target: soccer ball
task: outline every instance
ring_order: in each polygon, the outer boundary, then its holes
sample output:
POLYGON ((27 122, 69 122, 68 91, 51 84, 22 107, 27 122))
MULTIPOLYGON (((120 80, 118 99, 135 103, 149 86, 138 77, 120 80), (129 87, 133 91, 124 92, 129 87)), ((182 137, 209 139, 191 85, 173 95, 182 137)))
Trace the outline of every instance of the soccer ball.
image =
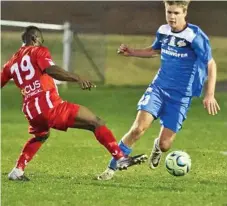
POLYGON ((165 161, 165 165, 167 170, 171 175, 176 176, 183 176, 187 174, 190 171, 191 167, 191 159, 189 155, 185 152, 181 151, 174 151, 170 153, 169 153, 166 158, 165 161))

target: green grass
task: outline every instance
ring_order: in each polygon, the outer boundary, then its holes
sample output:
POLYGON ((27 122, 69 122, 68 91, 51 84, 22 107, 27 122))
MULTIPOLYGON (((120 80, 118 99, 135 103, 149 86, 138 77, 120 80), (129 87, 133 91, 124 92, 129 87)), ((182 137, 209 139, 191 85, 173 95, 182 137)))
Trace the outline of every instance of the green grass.
MULTIPOLYGON (((147 85, 152 80, 158 69, 160 62, 159 58, 150 59, 128 58, 116 55, 116 51, 120 44, 124 43, 132 47, 141 48, 151 45, 154 38, 153 36, 118 35, 89 35, 79 34, 80 39, 88 53, 93 59, 96 64, 100 69, 103 74, 105 72, 106 84, 121 85, 147 85)), ((227 67, 226 69, 227 61, 227 38, 223 37, 211 37, 211 44, 213 48, 213 55, 217 63, 218 68, 217 79, 220 80, 227 80, 227 67)), ((72 69, 79 74, 85 76, 89 79, 98 80, 98 77, 85 55, 75 41, 73 45, 72 62, 72 69)), ((1 32, 2 60, 2 65, 21 45, 20 38, 20 33, 16 32, 1 32)), ((45 45, 48 46, 53 56, 54 61, 58 64, 62 66, 62 34, 48 33, 44 33, 45 41, 45 45)))
MULTIPOLYGON (((23 145, 29 137, 27 133, 27 122, 20 110, 21 99, 14 86, 10 85, 2 90, 2 110, 1 114, 2 120, 2 154, 1 160, 2 206, 59 206, 63 205, 84 206, 127 206, 170 205, 179 206, 218 205, 222 206, 227 204, 227 157, 219 152, 227 150, 226 132, 227 124, 227 93, 218 93, 217 97, 221 107, 221 112, 216 116, 209 116, 203 108, 200 98, 194 100, 183 129, 178 135, 171 151, 182 149, 189 153, 192 159, 192 170, 186 177, 174 177, 168 174, 164 167, 163 160, 161 165, 156 171, 151 171, 146 164, 134 167, 124 172, 118 172, 114 180, 106 182, 100 182, 93 180, 94 176, 104 170, 110 157, 103 147, 98 144, 92 134, 86 131, 70 129, 67 133, 53 130, 51 136, 28 166, 25 173, 31 178, 31 182, 13 182, 7 180, 7 174, 13 167, 23 145)), ((64 99, 85 105, 107 121, 107 125, 112 129, 118 140, 129 128, 134 119, 136 112, 136 103, 144 91, 145 87, 99 87, 91 92, 79 90, 76 86, 65 90, 60 87, 60 93, 64 99)), ((159 124, 157 120, 152 127, 135 146, 133 154, 144 152, 149 155, 155 137, 157 137, 159 129, 159 124)))

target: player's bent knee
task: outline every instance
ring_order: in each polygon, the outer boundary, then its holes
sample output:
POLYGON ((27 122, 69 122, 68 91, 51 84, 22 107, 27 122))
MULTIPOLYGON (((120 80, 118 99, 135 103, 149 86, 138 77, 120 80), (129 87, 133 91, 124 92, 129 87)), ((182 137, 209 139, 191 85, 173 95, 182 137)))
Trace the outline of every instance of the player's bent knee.
POLYGON ((96 119, 90 121, 89 124, 89 130, 95 132, 96 128, 101 127, 99 126, 104 126, 105 124, 104 120, 103 120, 98 117, 94 118, 96 119))
POLYGON ((97 127, 105 125, 105 121, 98 117, 96 117, 96 123, 95 123, 97 127))
POLYGON ((170 140, 160 140, 159 145, 160 148, 162 152, 165 152, 169 150, 172 144, 172 141, 170 140))

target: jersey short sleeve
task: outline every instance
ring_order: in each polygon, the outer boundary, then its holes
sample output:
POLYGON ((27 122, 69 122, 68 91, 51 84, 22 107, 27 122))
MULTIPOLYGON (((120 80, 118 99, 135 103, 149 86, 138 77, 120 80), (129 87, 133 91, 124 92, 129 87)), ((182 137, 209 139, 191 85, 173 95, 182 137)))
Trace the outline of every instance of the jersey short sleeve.
POLYGON ((160 50, 161 48, 161 35, 157 30, 156 35, 156 37, 151 47, 152 47, 152 49, 156 50, 160 50))
POLYGON ((49 51, 46 47, 40 47, 37 52, 36 56, 37 60, 37 63, 40 69, 43 71, 49 67, 53 65, 55 65, 52 59, 51 55, 49 51))
POLYGON ((206 65, 207 65, 210 60, 212 59, 212 55, 210 43, 209 39, 203 32, 199 32, 194 39, 191 45, 199 59, 200 59, 200 61, 206 65))

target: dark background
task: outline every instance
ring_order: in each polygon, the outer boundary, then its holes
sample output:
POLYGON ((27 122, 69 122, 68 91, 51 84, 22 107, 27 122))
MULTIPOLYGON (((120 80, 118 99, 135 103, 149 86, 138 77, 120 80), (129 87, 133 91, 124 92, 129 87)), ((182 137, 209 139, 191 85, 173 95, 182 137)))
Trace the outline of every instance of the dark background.
MULTIPOLYGON (((164 7, 163 3, 159 1, 151 2, 140 2, 131 1, 133 2, 116 1, 96 2, 92 1, 74 2, 70 1, 66 2, 42 1, 25 2, 27 1, 17 2, 11 2, 3 1, 1 4, 1 19, 8 20, 26 21, 48 23, 62 24, 63 22, 68 21, 78 26, 83 25, 87 25, 83 32, 91 32, 125 34, 154 34, 159 26, 165 22, 164 7), (92 25, 90 30, 88 25, 92 25)), ((208 35, 223 36, 227 36, 227 2, 219 1, 207 2, 203 1, 201 2, 192 2, 189 8, 189 12, 188 17, 189 21, 200 26, 208 35)))

